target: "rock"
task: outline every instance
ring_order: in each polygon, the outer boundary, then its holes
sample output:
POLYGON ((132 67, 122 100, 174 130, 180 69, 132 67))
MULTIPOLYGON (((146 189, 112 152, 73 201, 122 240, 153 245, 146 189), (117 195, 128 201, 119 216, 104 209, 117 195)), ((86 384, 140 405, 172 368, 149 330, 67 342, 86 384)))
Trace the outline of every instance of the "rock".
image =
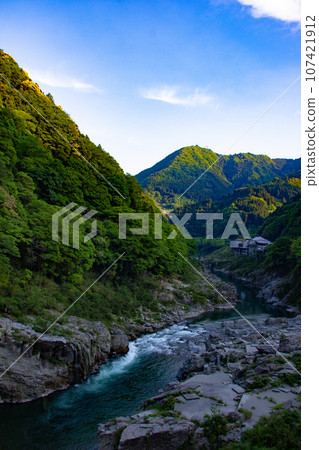
POLYGON ((287 318, 281 317, 269 317, 265 320, 265 324, 268 325, 280 325, 287 324, 287 318))
POLYGON ((288 337, 281 337, 278 349, 280 352, 287 353, 294 352, 300 350, 301 344, 300 339, 300 335, 292 335, 288 337))
POLYGON ((287 312, 294 314, 298 314, 300 311, 298 307, 289 307, 288 309, 287 307, 287 312))
POLYGON ((55 326, 58 332, 67 336, 55 335, 43 335, 33 330, 32 326, 20 324, 4 318, 0 318, 0 370, 2 374, 14 361, 20 358, 5 375, 0 378, 0 396, 4 402, 21 402, 30 401, 84 380, 92 373, 96 372, 100 364, 105 363, 110 352, 110 334, 105 325, 100 322, 91 322, 71 316, 65 325, 56 324, 55 326), (24 356, 20 357, 25 352, 24 356))
POLYGON ((149 417, 147 423, 140 421, 136 422, 116 419, 115 422, 110 422, 104 425, 100 425, 98 433, 99 438, 98 445, 99 450, 111 450, 115 449, 132 450, 133 448, 137 450, 151 450, 155 449, 160 450, 174 449, 184 445, 189 441, 196 427, 192 422, 182 419, 178 419, 171 417, 149 417))
POLYGON ((256 375, 265 374, 263 373, 268 373, 269 371, 269 365, 264 363, 263 363, 261 364, 260 364, 256 367, 254 371, 256 375))
POLYGON ((291 389, 291 392, 296 394, 300 394, 301 392, 301 387, 299 386, 297 387, 295 387, 291 389))
POLYGON ((223 327, 228 328, 242 329, 245 328, 249 327, 249 325, 246 320, 242 319, 237 319, 235 320, 228 320, 223 322, 223 327))
POLYGON ((245 391, 245 389, 238 385, 236 386, 234 386, 232 387, 233 391, 237 393, 238 394, 243 394, 245 391))
POLYGON ((268 304, 272 304, 280 302, 279 298, 275 296, 273 296, 269 298, 266 300, 267 305, 268 304))
POLYGON ((148 410, 140 412, 132 416, 129 417, 132 419, 141 419, 154 414, 158 412, 156 409, 152 409, 154 410, 148 410))
POLYGON ((210 444, 209 439, 205 436, 204 429, 202 428, 197 428, 195 432, 194 431, 193 440, 194 448, 201 449, 208 449, 210 448, 210 444))
POLYGON ((252 355, 256 353, 257 352, 257 348, 254 346, 250 345, 246 345, 246 353, 250 355, 252 355))
POLYGON ((117 418, 115 423, 110 423, 99 425, 98 430, 98 438, 99 436, 98 444, 98 448, 102 450, 110 450, 117 449, 118 447, 121 433, 126 427, 129 423, 129 419, 125 418, 121 422, 121 418, 117 418))
POLYGON ((121 329, 117 328, 113 328, 111 336, 111 353, 118 354, 124 354, 128 352, 129 350, 129 339, 128 337, 121 329))
POLYGON ((191 352, 195 352, 202 355, 205 353, 206 353, 207 349, 205 343, 201 342, 191 341, 189 341, 188 345, 190 353, 191 352))
POLYGON ((179 370, 177 375, 177 379, 180 380, 186 379, 187 375, 188 375, 192 372, 197 372, 203 370, 205 363, 205 362, 204 358, 200 355, 195 353, 190 357, 192 358, 187 359, 183 365, 183 367, 179 370))
POLYGON ((258 344, 257 349, 260 354, 275 354, 276 352, 275 348, 268 344, 264 344, 263 345, 259 345, 258 344))
POLYGON ((199 399, 199 396, 193 393, 194 394, 183 394, 184 399, 187 400, 192 400, 199 399))

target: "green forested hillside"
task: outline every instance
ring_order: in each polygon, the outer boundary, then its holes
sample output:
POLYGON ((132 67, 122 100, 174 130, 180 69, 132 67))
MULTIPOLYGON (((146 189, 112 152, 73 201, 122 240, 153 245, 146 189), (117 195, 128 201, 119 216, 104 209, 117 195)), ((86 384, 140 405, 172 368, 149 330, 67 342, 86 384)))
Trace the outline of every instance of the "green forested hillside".
POLYGON ((301 220, 301 198, 300 194, 295 196, 292 200, 284 205, 265 220, 259 230, 266 238, 270 240, 274 240, 280 237, 285 236, 291 238, 295 238, 300 236, 301 220))
POLYGON ((276 177, 282 177, 300 168, 300 159, 272 159, 265 155, 254 155, 249 153, 221 156, 211 150, 197 146, 183 148, 173 153, 152 167, 139 173, 136 177, 146 192, 163 208, 173 208, 196 202, 201 202, 210 199, 214 202, 238 188, 248 185, 255 186, 272 181, 276 177), (181 199, 177 198, 210 166, 211 167, 185 194, 181 199))
MULTIPOLYGON (((178 217, 182 217, 184 213, 189 212, 197 213, 206 212, 223 213, 224 217, 224 221, 216 221, 214 226, 215 236, 220 237, 231 213, 239 213, 247 228, 251 235, 255 235, 263 224, 265 219, 277 209, 291 199, 300 192, 300 186, 301 182, 299 178, 287 178, 276 178, 272 181, 258 186, 248 186, 234 190, 231 194, 223 197, 214 203, 211 199, 182 207, 174 210, 178 217)), ((205 224, 201 220, 196 220, 194 215, 187 224, 187 227, 194 237, 205 238, 205 224)), ((269 235, 268 238, 273 241, 273 236, 269 235)))
MULTIPOLYGON (((36 314, 48 308, 60 309, 74 299, 124 251, 125 255, 109 273, 110 282, 99 283, 92 290, 87 301, 76 306, 73 312, 92 318, 102 318, 114 313, 131 314, 137 303, 150 302, 152 296, 143 293, 141 286, 144 275, 148 280, 182 270, 183 262, 177 251, 187 254, 186 243, 179 238, 172 240, 154 240, 154 233, 149 236, 128 236, 127 240, 118 240, 118 212, 158 212, 153 201, 142 193, 142 189, 133 176, 125 175, 113 157, 91 142, 88 136, 84 136, 69 116, 60 107, 55 105, 51 95, 45 95, 8 54, 0 50, 0 72, 10 84, 0 77, 0 263, 0 312, 13 315, 36 314), (52 214, 72 202, 98 211, 98 235, 77 250, 53 241, 51 237, 51 222, 52 214), (70 142, 72 147, 51 127, 47 120, 70 142), (88 162, 102 174, 103 178, 90 166, 88 162), (116 189, 111 187, 109 181, 116 189)), ((171 225, 163 222, 164 235, 171 233, 171 225)))
POLYGON ((244 257, 234 257, 229 246, 229 241, 212 242, 211 245, 208 240, 202 247, 201 251, 206 254, 210 254, 210 257, 215 266, 221 268, 229 270, 233 275, 248 277, 253 280, 266 280, 265 283, 270 281, 268 279, 269 274, 273 280, 280 279, 280 289, 276 294, 281 298, 285 298, 286 302, 291 304, 300 306, 301 294, 301 200, 300 192, 280 207, 279 207, 263 221, 256 233, 257 234, 272 241, 272 244, 267 247, 267 251, 244 257))

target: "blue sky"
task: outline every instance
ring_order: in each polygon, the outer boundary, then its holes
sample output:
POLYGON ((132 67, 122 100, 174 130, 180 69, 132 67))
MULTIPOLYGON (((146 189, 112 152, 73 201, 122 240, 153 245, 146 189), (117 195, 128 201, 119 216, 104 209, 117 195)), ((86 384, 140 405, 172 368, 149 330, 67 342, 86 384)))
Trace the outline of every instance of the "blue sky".
POLYGON ((38 84, 45 93, 51 92, 57 104, 61 105, 79 125, 81 131, 112 154, 127 172, 134 174, 152 165, 173 151, 184 146, 198 144, 223 154, 243 152, 262 153, 274 157, 300 157, 300 82, 296 83, 282 99, 227 152, 229 147, 237 138, 300 74, 300 53, 299 0, 225 0, 155 1, 151 0, 85 1, 29 1, 3 0, 0 5, 0 47, 13 56, 38 84))

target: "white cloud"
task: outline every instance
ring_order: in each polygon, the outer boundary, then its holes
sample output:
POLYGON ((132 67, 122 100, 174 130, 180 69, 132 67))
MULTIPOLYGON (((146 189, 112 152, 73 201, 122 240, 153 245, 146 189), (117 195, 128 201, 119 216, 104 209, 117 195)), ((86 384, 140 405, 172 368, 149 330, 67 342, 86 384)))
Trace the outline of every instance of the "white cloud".
POLYGON ((66 75, 58 75, 48 71, 28 70, 28 72, 33 81, 41 83, 51 87, 63 88, 67 88, 76 90, 84 93, 101 92, 101 90, 91 84, 83 82, 77 79, 65 76, 66 75))
POLYGON ((300 22, 301 14, 301 0, 236 0, 240 3, 246 6, 250 7, 250 12, 252 16, 256 18, 267 17, 272 17, 283 21, 290 22, 300 22))
POLYGON ((175 86, 165 86, 158 88, 152 88, 142 91, 142 96, 147 99, 151 99, 175 105, 188 106, 192 107, 197 106, 201 106, 205 105, 209 103, 213 100, 213 97, 205 93, 198 88, 193 92, 185 93, 181 93, 179 88, 175 86))

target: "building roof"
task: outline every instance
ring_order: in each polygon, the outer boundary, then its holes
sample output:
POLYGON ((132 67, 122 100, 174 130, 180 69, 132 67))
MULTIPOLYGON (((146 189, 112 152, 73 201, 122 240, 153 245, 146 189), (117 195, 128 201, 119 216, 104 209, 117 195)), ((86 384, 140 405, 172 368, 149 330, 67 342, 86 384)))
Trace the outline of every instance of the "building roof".
POLYGON ((249 247, 254 247, 259 245, 261 246, 265 246, 271 244, 271 241, 268 240, 261 237, 262 236, 258 236, 254 238, 249 240, 234 240, 230 242, 230 248, 235 249, 246 249, 249 247))
POLYGON ((263 238, 264 237, 258 236, 254 238, 250 241, 253 241, 257 243, 257 244, 261 244, 266 245, 271 244, 271 241, 268 240, 263 238))

